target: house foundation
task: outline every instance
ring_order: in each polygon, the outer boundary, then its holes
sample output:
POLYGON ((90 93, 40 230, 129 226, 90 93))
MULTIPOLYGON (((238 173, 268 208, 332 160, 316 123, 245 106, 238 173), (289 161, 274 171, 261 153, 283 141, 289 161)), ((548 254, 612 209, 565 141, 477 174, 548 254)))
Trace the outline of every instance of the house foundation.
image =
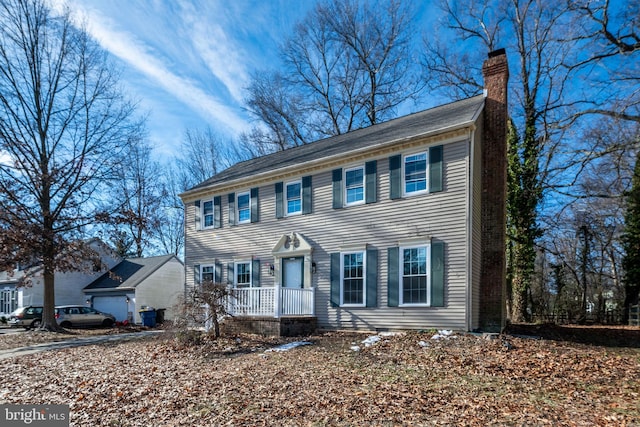
POLYGON ((248 333, 269 336, 288 337, 309 335, 316 331, 317 327, 317 318, 310 316, 294 316, 275 318, 269 317, 247 316, 234 316, 223 321, 221 325, 221 333, 231 335, 241 333, 248 333))

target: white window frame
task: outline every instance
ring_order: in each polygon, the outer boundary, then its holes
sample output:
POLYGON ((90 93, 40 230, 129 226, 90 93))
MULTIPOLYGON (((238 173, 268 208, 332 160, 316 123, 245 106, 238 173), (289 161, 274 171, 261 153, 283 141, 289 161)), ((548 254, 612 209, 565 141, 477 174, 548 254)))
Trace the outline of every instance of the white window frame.
POLYGON ((287 182, 284 186, 284 206, 285 216, 294 216, 302 214, 302 180, 298 180, 294 181, 287 182), (288 209, 289 198, 288 197, 288 187, 295 184, 299 185, 300 190, 298 194, 299 206, 299 210, 294 212, 289 212, 288 209))
POLYGON ((344 196, 343 205, 346 206, 351 206, 363 204, 365 203, 366 195, 366 173, 364 165, 360 165, 352 167, 343 169, 343 192, 344 196), (362 170, 362 199, 357 201, 349 202, 348 199, 347 173, 356 170, 362 170))
POLYGON ((211 199, 209 200, 203 201, 201 207, 202 229, 207 229, 214 228, 215 224, 215 206, 214 201, 215 200, 211 199), (211 213, 209 214, 205 214, 205 205, 208 203, 212 204, 211 205, 211 213), (206 217, 210 215, 211 217, 211 225, 207 225, 206 217))
POLYGON ((235 288, 253 288, 252 277, 252 260, 247 261, 234 261, 234 272, 233 283, 235 288), (238 265, 248 264, 248 270, 249 280, 248 284, 244 283, 240 286, 238 282, 238 265))
POLYGON ((235 212, 237 220, 237 224, 251 223, 251 195, 249 191, 245 192, 241 192, 236 195, 236 202, 235 212), (246 210, 248 213, 248 218, 241 221, 240 214, 241 211, 240 206, 240 198, 247 195, 248 199, 248 204, 246 209, 242 209, 243 211, 246 210))
POLYGON ((340 307, 366 307, 367 295, 366 296, 367 289, 367 285, 366 281, 367 277, 367 267, 366 263, 367 257, 367 252, 364 250, 356 250, 350 251, 340 252, 340 307), (344 259, 345 255, 353 255, 355 254, 360 254, 362 257, 362 303, 357 304, 353 303, 344 303, 344 283, 345 279, 344 274, 344 259))
POLYGON ((410 196, 424 194, 428 193, 429 187, 429 154, 428 150, 407 154, 402 155, 402 192, 403 196, 410 196), (407 158, 423 155, 424 154, 425 158, 425 166, 424 175, 425 185, 425 189, 421 190, 411 191, 407 191, 406 168, 407 158))
POLYGON ((429 242, 425 244, 421 244, 402 246, 399 249, 399 297, 398 301, 400 306, 405 307, 427 307, 431 305, 430 297, 431 299, 431 263, 430 258, 431 247, 429 242), (425 248, 426 284, 426 301, 423 303, 404 303, 404 251, 411 249, 418 249, 421 248, 425 248))
POLYGON ((205 282, 204 276, 205 274, 211 274, 212 280, 211 278, 212 283, 215 282, 215 265, 213 264, 208 264, 204 265, 201 265, 200 268, 200 276, 199 274, 200 285, 205 282), (210 269, 208 268, 212 269, 210 273, 209 272, 205 273, 205 269, 210 269))

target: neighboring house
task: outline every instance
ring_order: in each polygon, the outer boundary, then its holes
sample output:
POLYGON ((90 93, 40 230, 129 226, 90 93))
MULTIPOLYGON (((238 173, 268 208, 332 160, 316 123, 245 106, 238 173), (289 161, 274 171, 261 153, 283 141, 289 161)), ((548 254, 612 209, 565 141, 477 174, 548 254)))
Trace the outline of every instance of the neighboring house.
POLYGON ((124 259, 109 272, 104 274, 84 288, 85 300, 93 307, 101 311, 113 314, 118 322, 126 320, 131 322, 140 323, 139 311, 146 306, 165 310, 165 319, 169 320, 173 319, 175 305, 179 302, 180 297, 184 295, 184 265, 174 254, 155 257, 124 259))
MULTIPOLYGON (((12 273, 0 272, 0 315, 7 315, 19 307, 30 305, 43 305, 44 299, 44 290, 43 279, 40 273, 42 267, 36 265, 24 269, 20 268, 12 273), (21 282, 25 275, 31 278, 30 284, 22 287, 21 282)), ((55 299, 55 305, 84 304, 85 298, 83 289, 103 273, 99 266, 87 265, 82 270, 73 272, 56 272, 54 281, 55 299)), ((94 238, 87 243, 99 253, 104 266, 111 268, 121 260, 119 256, 100 239, 94 238)))
POLYGON ((469 98, 320 141, 239 163, 181 194, 185 209, 187 287, 208 280, 231 284, 236 290, 233 314, 281 319, 300 315, 314 317, 321 328, 375 330, 437 328, 499 330, 504 321, 505 263, 505 226, 507 94, 508 67, 504 50, 492 53, 484 65, 485 95, 469 98))

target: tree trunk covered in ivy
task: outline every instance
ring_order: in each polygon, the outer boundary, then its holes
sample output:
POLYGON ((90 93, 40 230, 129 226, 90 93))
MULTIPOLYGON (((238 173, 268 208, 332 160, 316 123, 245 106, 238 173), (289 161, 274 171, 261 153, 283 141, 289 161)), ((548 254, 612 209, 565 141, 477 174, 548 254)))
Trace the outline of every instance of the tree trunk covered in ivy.
POLYGON ((625 230, 622 238, 623 246, 625 253, 622 263, 624 270, 625 302, 624 322, 628 321, 629 308, 631 305, 638 304, 640 289, 640 151, 636 159, 631 190, 627 193, 627 208, 625 216, 625 230))
POLYGON ((507 221, 507 303, 509 316, 512 321, 519 322, 531 320, 527 309, 527 299, 535 266, 535 241, 540 235, 540 231, 537 225, 537 210, 542 194, 540 182, 538 176, 539 143, 536 137, 533 115, 529 115, 527 120, 527 124, 524 134, 524 140, 520 140, 514 124, 510 122, 508 133, 507 221))

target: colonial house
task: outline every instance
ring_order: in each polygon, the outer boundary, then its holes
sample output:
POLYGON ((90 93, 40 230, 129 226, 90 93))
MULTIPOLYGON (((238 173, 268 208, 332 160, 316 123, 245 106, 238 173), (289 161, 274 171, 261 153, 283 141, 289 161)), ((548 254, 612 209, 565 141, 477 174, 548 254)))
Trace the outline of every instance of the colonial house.
POLYGON ((196 286, 204 280, 227 283, 235 289, 230 308, 235 315, 251 319, 275 319, 280 322, 304 318, 313 319, 319 328, 374 330, 445 328, 460 330, 499 330, 504 323, 506 148, 508 66, 504 50, 492 52, 483 67, 486 93, 344 134, 238 163, 182 194, 185 210, 187 286, 196 286))
POLYGON ((141 323, 139 311, 145 307, 151 307, 163 311, 165 320, 172 320, 174 316, 174 308, 178 304, 180 297, 184 295, 184 264, 173 254, 153 257, 124 259, 108 272, 104 274, 85 287, 83 291, 87 303, 98 310, 113 314, 117 321, 127 321, 137 323, 141 323))
MULTIPOLYGON (((55 305, 64 305, 83 304, 85 300, 83 289, 105 272, 102 268, 111 268, 121 261, 120 257, 100 239, 94 238, 89 241, 88 245, 99 254, 103 266, 89 264, 78 271, 62 272, 55 272, 55 305)), ((42 268, 38 265, 26 267, 21 267, 10 273, 6 272, 0 272, 0 315, 7 315, 19 307, 31 305, 42 305, 44 300, 44 286, 41 272, 42 268), (25 277, 29 277, 31 282, 24 286, 22 282, 25 277)))

